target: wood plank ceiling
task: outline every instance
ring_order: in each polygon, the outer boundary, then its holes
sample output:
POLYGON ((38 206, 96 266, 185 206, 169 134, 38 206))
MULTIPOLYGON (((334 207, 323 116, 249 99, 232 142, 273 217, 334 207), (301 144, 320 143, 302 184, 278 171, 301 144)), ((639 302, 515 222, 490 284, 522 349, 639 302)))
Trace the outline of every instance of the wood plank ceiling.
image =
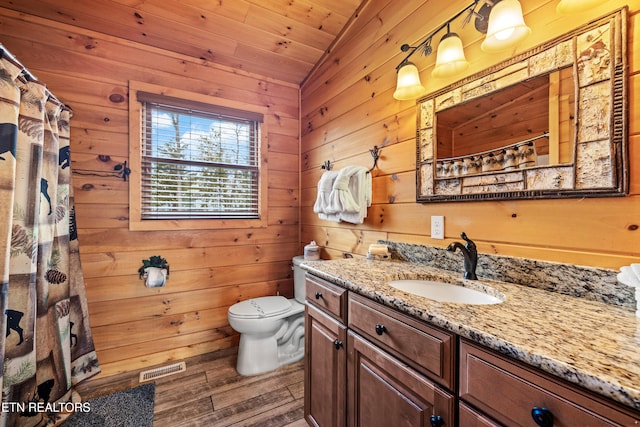
POLYGON ((189 56, 204 62, 211 62, 293 83, 300 84, 331 47, 367 0, 0 0, 0 7, 25 13, 189 56))

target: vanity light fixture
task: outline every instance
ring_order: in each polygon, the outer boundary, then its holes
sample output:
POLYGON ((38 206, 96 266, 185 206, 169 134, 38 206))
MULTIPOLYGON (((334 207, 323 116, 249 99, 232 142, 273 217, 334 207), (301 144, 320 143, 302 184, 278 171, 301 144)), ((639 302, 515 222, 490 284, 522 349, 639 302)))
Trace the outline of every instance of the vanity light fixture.
POLYGON ((604 0, 561 0, 556 8, 556 12, 561 15, 567 15, 584 11, 604 3, 604 0))
POLYGON ((425 56, 429 56, 432 52, 431 42, 435 35, 446 28, 446 33, 442 38, 438 47, 436 64, 431 76, 438 78, 456 74, 465 70, 468 66, 468 62, 465 57, 461 39, 456 33, 450 31, 450 24, 465 13, 468 15, 464 18, 463 26, 468 24, 475 15, 475 29, 482 33, 487 33, 487 37, 482 44, 482 50, 488 52, 494 52, 512 47, 524 39, 531 31, 525 24, 522 15, 522 10, 518 0, 474 0, 474 1, 436 29, 422 42, 415 47, 405 43, 401 47, 402 52, 410 52, 396 68, 398 76, 396 90, 393 95, 395 99, 402 100, 416 99, 425 94, 426 90, 420 81, 418 69, 414 63, 409 61, 410 57, 418 50, 425 56), (478 4, 483 5, 476 11, 478 4))

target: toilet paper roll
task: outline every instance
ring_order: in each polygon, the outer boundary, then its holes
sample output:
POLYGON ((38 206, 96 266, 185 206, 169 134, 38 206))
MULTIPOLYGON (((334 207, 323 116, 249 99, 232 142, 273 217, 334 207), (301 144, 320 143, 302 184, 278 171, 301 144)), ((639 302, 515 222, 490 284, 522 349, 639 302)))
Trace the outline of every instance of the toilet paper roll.
POLYGON ((146 287, 150 288, 157 287, 161 287, 165 285, 166 280, 167 270, 162 268, 152 267, 146 268, 146 279, 145 283, 146 287))

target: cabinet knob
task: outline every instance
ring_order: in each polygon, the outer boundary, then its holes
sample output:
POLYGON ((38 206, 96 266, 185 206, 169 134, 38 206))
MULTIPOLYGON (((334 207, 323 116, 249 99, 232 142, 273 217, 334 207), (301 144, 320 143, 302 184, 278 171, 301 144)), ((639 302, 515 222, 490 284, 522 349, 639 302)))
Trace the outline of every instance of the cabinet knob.
POLYGON ((323 297, 321 292, 316 292, 315 295, 315 299, 318 300, 322 298, 323 297))
POLYGON ((385 326, 380 324, 376 324, 375 326, 375 330, 378 335, 382 335, 386 330, 385 326))
POLYGON ((552 427, 554 422, 553 415, 551 411, 546 408, 539 408, 534 406, 531 413, 534 421, 538 426, 543 427, 552 427))
POLYGON ((444 426, 444 419, 440 416, 432 415, 430 418, 430 425, 433 427, 440 427, 444 426))
POLYGON ((333 343, 336 350, 338 350, 343 346, 343 342, 340 340, 336 339, 333 343))

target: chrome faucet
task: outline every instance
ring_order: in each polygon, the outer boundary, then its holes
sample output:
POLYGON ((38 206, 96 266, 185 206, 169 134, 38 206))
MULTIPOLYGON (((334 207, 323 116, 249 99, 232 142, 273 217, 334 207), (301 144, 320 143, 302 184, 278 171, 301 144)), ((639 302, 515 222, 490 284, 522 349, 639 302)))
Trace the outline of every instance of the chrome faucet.
POLYGON ((463 246, 460 242, 454 242, 449 245, 446 249, 447 251, 454 252, 459 248, 464 257, 464 267, 465 271, 464 276, 465 279, 474 280, 478 280, 475 272, 477 264, 477 251, 475 243, 467 237, 466 233, 462 232, 461 234, 461 238, 466 241, 466 245, 463 246))

